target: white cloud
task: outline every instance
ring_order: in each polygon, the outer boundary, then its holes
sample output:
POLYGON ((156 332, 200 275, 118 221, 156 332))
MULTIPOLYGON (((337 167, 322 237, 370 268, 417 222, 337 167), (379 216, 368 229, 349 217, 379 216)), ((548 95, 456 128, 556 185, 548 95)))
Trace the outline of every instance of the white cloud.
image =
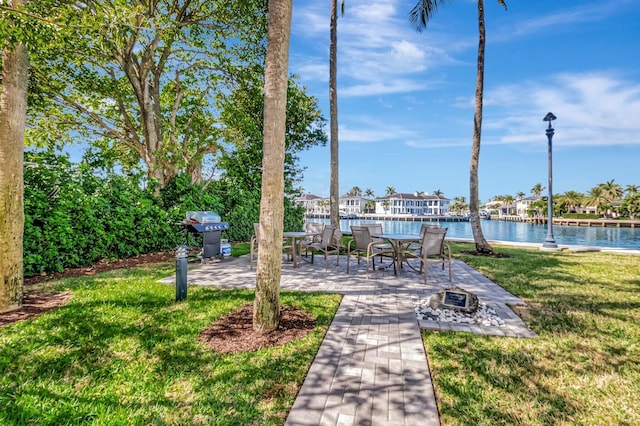
MULTIPOLYGON (((419 34, 411 28, 407 16, 407 12, 397 6, 408 9, 409 5, 396 1, 353 1, 345 4, 345 15, 338 18, 338 79, 341 96, 374 96, 423 90, 428 88, 419 73, 433 67, 456 63, 438 41, 440 37, 433 31, 428 39, 423 34, 419 34)), ((318 73, 324 71, 318 64, 326 63, 328 69, 329 13, 329 2, 320 6, 316 1, 294 11, 294 33, 306 38, 318 49, 305 52, 310 56, 315 55, 310 65, 292 65, 293 70, 302 76, 303 80, 327 80, 328 76, 321 77, 318 73)), ((447 48, 451 51, 463 45, 448 37, 447 48)))
POLYGON ((544 124, 541 120, 550 109, 558 118, 553 124, 557 135, 554 139, 554 146, 597 146, 640 145, 640 101, 640 84, 617 77, 614 73, 603 72, 601 73, 564 73, 553 76, 551 80, 527 82, 521 85, 505 85, 485 94, 485 111, 490 110, 490 117, 485 116, 484 129, 506 133, 501 142, 506 143, 528 143, 539 140, 544 124))

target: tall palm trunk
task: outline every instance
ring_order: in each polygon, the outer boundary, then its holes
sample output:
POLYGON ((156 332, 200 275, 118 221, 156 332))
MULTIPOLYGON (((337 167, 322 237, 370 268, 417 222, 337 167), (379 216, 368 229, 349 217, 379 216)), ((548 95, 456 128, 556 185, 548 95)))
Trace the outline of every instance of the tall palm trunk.
POLYGON ((339 166, 338 119, 337 88, 337 0, 331 0, 330 37, 330 85, 329 90, 330 112, 330 214, 330 223, 335 226, 339 230, 339 166))
MULTIPOLYGON (((11 47, 5 47, 2 53, 2 92, 0 96, 0 245, 0 312, 16 309, 22 305, 23 278, 23 230, 24 226, 23 185, 23 153, 27 103, 28 71, 28 52, 26 46, 19 43, 11 47)), ((22 1, 13 1, 13 7, 25 3, 22 1)))
POLYGON ((253 316, 253 328, 259 331, 269 331, 277 328, 280 318, 279 290, 281 275, 282 253, 282 239, 284 215, 284 172, 285 140, 288 69, 292 0, 269 0, 268 9, 268 35, 265 74, 263 163, 262 190, 260 208, 260 227, 258 235, 258 257, 256 283, 256 293, 253 316))
POLYGON ((478 176, 479 160, 481 140, 482 117, 483 103, 484 69, 485 35, 485 26, 483 0, 478 0, 479 41, 477 67, 477 82, 475 98, 474 123, 474 130, 471 154, 470 171, 470 222, 477 252, 485 254, 490 254, 494 251, 485 238, 481 226, 479 213, 478 176))

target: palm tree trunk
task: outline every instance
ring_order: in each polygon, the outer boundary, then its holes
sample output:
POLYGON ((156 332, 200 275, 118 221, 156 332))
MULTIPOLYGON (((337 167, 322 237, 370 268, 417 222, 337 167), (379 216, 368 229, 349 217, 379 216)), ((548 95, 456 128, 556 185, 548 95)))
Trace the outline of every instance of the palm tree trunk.
POLYGON ((258 257, 256 281, 256 293, 253 316, 253 328, 258 331, 270 331, 277 328, 280 318, 279 289, 281 276, 283 223, 284 219, 284 169, 287 90, 291 16, 292 12, 292 0, 269 0, 268 9, 268 33, 265 76, 263 164, 262 189, 260 208, 260 226, 258 238, 258 257))
POLYGON ((339 231, 339 155, 338 130, 338 115, 337 92, 337 0, 331 0, 330 37, 330 86, 329 90, 330 110, 330 212, 330 223, 335 226, 339 231))
MULTIPOLYGON (((23 153, 27 103, 28 75, 28 52, 26 46, 19 43, 12 47, 5 47, 2 53, 2 91, 0 95, 0 165, 0 236, 0 305, 0 312, 16 309, 22 305, 23 279, 23 230, 24 226, 23 183, 23 153)), ((14 1, 13 6, 23 4, 23 1, 14 1)))
POLYGON ((477 67, 477 82, 475 98, 474 128, 470 167, 470 222, 477 252, 485 254, 489 254, 493 253, 493 249, 486 240, 482 231, 479 214, 478 175, 479 161, 481 137, 483 98, 484 70, 485 28, 483 0, 478 0, 479 41, 477 67))

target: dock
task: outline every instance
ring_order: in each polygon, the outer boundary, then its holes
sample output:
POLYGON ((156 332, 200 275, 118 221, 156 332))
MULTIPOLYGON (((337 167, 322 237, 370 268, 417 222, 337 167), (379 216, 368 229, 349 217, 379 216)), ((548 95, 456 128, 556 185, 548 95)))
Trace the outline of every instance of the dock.
MULTIPOLYGON (((397 221, 420 222, 467 222, 469 221, 468 217, 460 216, 438 216, 416 215, 385 215, 365 214, 361 214, 354 218, 340 218, 343 219, 366 220, 386 221, 385 220, 397 221)), ((321 214, 307 214, 306 217, 313 219, 329 219, 329 215, 321 214)))
MULTIPOLYGON (((640 220, 635 220, 602 219, 586 219, 564 218, 557 218, 553 217, 553 225, 595 227, 640 228, 640 220)), ((493 216, 491 220, 496 220, 518 222, 523 222, 535 224, 547 224, 547 217, 523 217, 511 215, 512 216, 503 216, 501 217, 493 216)))

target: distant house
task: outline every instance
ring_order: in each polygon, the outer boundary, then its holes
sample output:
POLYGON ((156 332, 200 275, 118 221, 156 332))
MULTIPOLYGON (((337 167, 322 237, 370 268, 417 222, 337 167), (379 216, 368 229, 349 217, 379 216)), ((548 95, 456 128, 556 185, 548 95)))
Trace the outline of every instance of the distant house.
POLYGON ((342 215, 348 216, 359 215, 365 212, 366 204, 372 200, 359 196, 353 196, 345 194, 339 198, 339 209, 342 215))
POLYGON ((531 204, 541 198, 538 196, 527 197, 515 201, 515 214, 523 218, 528 217, 529 213, 528 213, 531 208, 531 204))
POLYGON ((398 193, 387 196, 375 198, 375 213, 382 215, 416 215, 439 216, 447 214, 449 211, 450 199, 422 193, 398 193))
POLYGON ((316 215, 329 214, 329 199, 320 197, 312 194, 306 194, 302 196, 295 199, 294 201, 296 204, 304 206, 306 215, 316 215))

